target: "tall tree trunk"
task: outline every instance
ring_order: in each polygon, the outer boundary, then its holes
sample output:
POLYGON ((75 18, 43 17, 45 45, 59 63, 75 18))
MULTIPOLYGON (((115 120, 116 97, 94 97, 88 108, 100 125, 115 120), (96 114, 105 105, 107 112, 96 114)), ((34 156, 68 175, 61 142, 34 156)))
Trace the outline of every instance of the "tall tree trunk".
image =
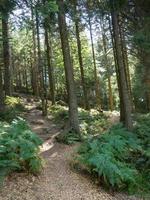
POLYGON ((132 96, 131 80, 130 76, 130 72, 128 60, 127 48, 126 44, 124 31, 123 27, 123 23, 124 22, 120 23, 119 28, 120 35, 122 48, 122 52, 123 60, 125 68, 126 80, 129 93, 130 98, 132 103, 132 111, 134 107, 132 99, 133 99, 132 96))
MULTIPOLYGON (((3 83, 3 74, 2 70, 3 64, 3 51, 2 53, 3 49, 3 45, 1 41, 0 43, 0 111, 3 111, 4 107, 4 98, 3 83)), ((0 15, 0 40, 2 37, 2 31, 1 33, 2 29, 2 20, 0 15)))
POLYGON ((9 31, 8 20, 8 16, 9 15, 5 14, 3 15, 2 16, 2 29, 3 45, 3 54, 4 70, 5 70, 4 73, 4 80, 5 94, 11 96, 11 82, 10 65, 10 54, 9 37, 9 31))
POLYGON ((113 101, 112 89, 111 84, 111 76, 109 70, 110 72, 108 64, 107 50, 106 43, 106 37, 104 27, 104 20, 101 25, 102 33, 103 46, 105 59, 105 63, 107 72, 108 85, 109 97, 109 108, 112 112, 114 110, 113 101))
POLYGON ((112 26, 110 18, 109 19, 109 26, 111 37, 113 47, 113 51, 115 66, 116 73, 117 83, 119 95, 120 105, 120 121, 123 122, 125 121, 125 115, 123 103, 122 91, 120 83, 120 79, 119 70, 117 57, 116 48, 116 44, 114 39, 115 37, 114 33, 112 29, 113 29, 112 26))
POLYGON ((79 128, 78 113, 77 100, 75 86, 73 71, 73 68, 71 60, 69 43, 68 38, 68 34, 66 22, 64 10, 64 1, 62 0, 57 0, 58 6, 59 6, 59 10, 58 17, 60 34, 62 47, 63 56, 65 71, 66 79, 67 89, 69 100, 69 114, 70 126, 78 133, 80 132, 79 128))
POLYGON ((128 130, 132 130, 133 126, 131 114, 131 100, 129 96, 127 84, 126 79, 125 68, 123 60, 122 51, 122 47, 121 40, 119 32, 118 14, 117 11, 113 10, 112 13, 112 24, 114 36, 115 47, 116 53, 116 57, 118 65, 118 69, 120 78, 120 86, 122 94, 122 101, 124 109, 125 115, 125 121, 123 122, 128 130))
POLYGON ((3 85, 3 81, 2 70, 2 66, 0 62, 0 111, 3 111, 4 109, 4 96, 3 85))
POLYGON ((52 105, 56 104, 55 103, 55 92, 54 77, 53 63, 52 58, 52 51, 49 39, 48 35, 49 37, 47 25, 47 19, 44 25, 45 33, 45 37, 46 53, 47 58, 48 72, 49 81, 50 89, 50 98, 52 102, 52 105))
POLYGON ((78 53, 79 64, 81 76, 81 81, 83 90, 84 100, 84 105, 85 109, 89 110, 89 105, 87 92, 85 80, 84 71, 83 62, 82 53, 82 49, 80 37, 79 22, 79 20, 77 14, 78 13, 77 10, 77 2, 75 2, 75 20, 76 36, 77 41, 78 53))
POLYGON ((91 19, 89 15, 89 20, 88 20, 90 32, 91 45, 92 49, 92 55, 93 59, 94 71, 95 85, 96 99, 98 109, 101 110, 101 104, 100 91, 100 87, 99 83, 100 84, 98 79, 97 70, 96 61, 95 52, 93 38, 92 28, 91 19))
POLYGON ((146 52, 144 52, 143 59, 143 63, 142 63, 144 67, 144 72, 143 83, 145 86, 145 92, 146 106, 147 112, 150 112, 150 53, 146 52))
POLYGON ((47 106, 46 89, 44 85, 44 77, 42 64, 41 59, 41 50, 40 39, 39 24, 39 19, 37 8, 36 10, 36 25, 37 37, 37 41, 38 57, 38 69, 39 73, 40 87, 40 96, 42 103, 42 113, 45 117, 47 114, 47 106))
POLYGON ((33 91, 34 95, 39 96, 39 86, 38 73, 37 60, 37 56, 36 47, 37 49, 36 42, 36 33, 34 19, 34 11, 32 3, 32 0, 31 3, 31 11, 32 27, 32 34, 33 48, 33 52, 32 54, 33 58, 31 59, 33 59, 32 63, 33 61, 32 68, 32 83, 33 91))

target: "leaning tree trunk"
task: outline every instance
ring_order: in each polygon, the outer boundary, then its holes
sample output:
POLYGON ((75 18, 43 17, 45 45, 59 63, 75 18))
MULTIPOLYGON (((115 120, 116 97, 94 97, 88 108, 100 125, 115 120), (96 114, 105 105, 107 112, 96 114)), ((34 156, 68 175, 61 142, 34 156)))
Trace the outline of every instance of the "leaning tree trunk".
POLYGON ((73 71, 73 68, 71 60, 69 43, 68 38, 68 34, 66 22, 64 10, 64 1, 62 0, 57 0, 58 5, 59 9, 58 17, 60 34, 62 47, 63 56, 65 71, 66 79, 67 89, 69 100, 69 116, 70 124, 71 128, 78 133, 80 132, 79 128, 78 113, 77 100, 75 86, 73 71))
POLYGON ((11 82, 10 65, 10 55, 9 38, 9 31, 8 20, 8 16, 9 15, 6 14, 2 15, 2 30, 3 46, 3 55, 4 71, 4 81, 5 95, 7 95, 11 96, 11 82))
POLYGON ((122 47, 121 40, 119 32, 118 14, 117 11, 113 10, 112 13, 112 24, 114 36, 115 47, 117 63, 118 63, 118 68, 120 79, 120 87, 122 95, 122 102, 125 114, 125 121, 123 122, 128 130, 132 130, 133 126, 131 114, 132 109, 131 108, 131 100, 129 96, 127 84, 126 79, 125 68, 123 60, 122 51, 122 47))

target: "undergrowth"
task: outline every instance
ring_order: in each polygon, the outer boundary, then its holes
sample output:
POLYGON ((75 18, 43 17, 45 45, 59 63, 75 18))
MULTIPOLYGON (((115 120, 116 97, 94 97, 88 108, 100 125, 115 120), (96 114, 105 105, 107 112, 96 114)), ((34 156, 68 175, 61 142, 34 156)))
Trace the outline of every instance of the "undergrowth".
POLYGON ((120 124, 115 125, 103 134, 96 137, 91 137, 86 140, 81 146, 78 151, 78 154, 76 158, 76 161, 78 165, 83 167, 91 173, 97 175, 99 179, 105 186, 120 190, 127 189, 131 193, 137 193, 143 196, 149 195, 150 187, 150 115, 145 115, 147 116, 142 116, 136 119, 136 123, 133 133, 129 132, 120 124))
POLYGON ((0 121, 3 121, 10 122, 17 117, 24 111, 25 111, 25 109, 21 100, 19 97, 13 97, 7 96, 5 102, 5 107, 4 111, 1 111, 0 114, 0 121))
MULTIPOLYGON (((71 130, 71 131, 61 134, 57 137, 57 141, 67 144, 73 144, 80 141, 81 139, 85 139, 86 138, 90 135, 96 135, 101 133, 108 128, 109 124, 106 116, 102 113, 98 112, 99 111, 92 109, 94 110, 87 111, 81 108, 79 108, 78 111, 80 127, 81 132, 81 136, 78 135, 71 130)), ((66 106, 56 105, 55 106, 51 106, 49 109, 49 113, 53 116, 56 123, 58 123, 64 121, 65 124, 69 118, 68 112, 68 108, 66 106)))
POLYGON ((42 167, 42 160, 39 154, 39 147, 42 143, 41 139, 35 134, 31 131, 28 125, 25 120, 19 118, 15 120, 9 125, 9 124, 0 121, 0 176, 1 184, 5 176, 14 171, 26 171, 35 174, 39 173, 42 167))

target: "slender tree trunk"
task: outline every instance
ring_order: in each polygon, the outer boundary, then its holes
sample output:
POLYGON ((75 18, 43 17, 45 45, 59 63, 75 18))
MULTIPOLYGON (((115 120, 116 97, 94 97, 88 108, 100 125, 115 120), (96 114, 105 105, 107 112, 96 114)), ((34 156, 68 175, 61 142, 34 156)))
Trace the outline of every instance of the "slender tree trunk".
POLYGON ((116 10, 115 12, 113 9, 112 14, 112 25, 114 34, 114 38, 116 53, 116 57, 118 65, 118 67, 120 78, 120 84, 122 95, 123 104, 125 115, 125 119, 124 123, 126 127, 128 130, 132 130, 133 124, 132 125, 131 108, 131 100, 129 96, 127 84, 126 79, 125 68, 123 60, 121 44, 121 40, 119 32, 118 14, 116 10))
POLYGON ((38 73, 37 60, 37 56, 36 47, 37 49, 36 42, 36 33, 34 21, 34 10, 32 5, 32 1, 31 4, 31 10, 32 26, 32 36, 33 46, 33 50, 32 57, 33 55, 32 74, 32 82, 33 92, 35 96, 39 96, 39 86, 38 73))
POLYGON ((100 84, 98 79, 97 70, 96 61, 95 52, 93 38, 92 28, 91 19, 89 15, 89 21, 90 35, 91 41, 92 53, 93 59, 94 71, 95 85, 96 99, 97 105, 99 110, 101 110, 101 104, 100 91, 100 87, 99 83, 100 84))
POLYGON ((80 37, 79 24, 79 20, 77 16, 77 8, 76 8, 77 6, 75 4, 75 20, 76 36, 77 41, 78 53, 79 64, 81 76, 81 81, 83 90, 84 100, 84 105, 85 109, 89 110, 89 105, 87 92, 85 80, 84 73, 83 62, 82 53, 82 49, 80 37))
POLYGON ((106 45, 106 37, 104 29, 104 24, 102 25, 101 23, 102 33, 103 46, 104 50, 105 62, 107 72, 108 80, 108 84, 109 98, 109 108, 112 112, 114 110, 113 101, 112 89, 111 84, 111 76, 109 70, 110 72, 108 64, 107 50, 106 45))
POLYGON ((143 59, 143 63, 142 63, 144 67, 144 72, 143 83, 145 86, 145 92, 146 106, 147 112, 150 112, 150 53, 144 52, 143 59))
POLYGON ((66 79, 67 89, 69 100, 69 115, 70 125, 72 129, 78 133, 80 132, 79 128, 78 113, 77 100, 75 86, 73 71, 73 68, 71 60, 69 43, 68 38, 68 34, 66 22, 64 10, 64 4, 63 0, 57 0, 57 1, 59 8, 59 12, 58 16, 59 24, 60 35, 61 39, 63 56, 64 62, 65 71, 66 79))
MULTIPOLYGON (((130 72, 128 60, 127 48, 126 45, 124 31, 122 26, 120 23, 119 29, 121 41, 122 49, 123 63, 124 61, 125 70, 127 85, 129 93, 131 100, 132 102, 132 92, 131 83, 130 72)), ((133 107, 134 107, 132 104, 132 109, 133 111, 133 107)))
POLYGON ((2 70, 1 68, 2 66, 0 62, 0 111, 3 111, 4 109, 4 96, 3 85, 3 81, 2 70))
POLYGON ((8 20, 8 16, 9 15, 5 14, 3 15, 2 16, 2 29, 3 45, 3 57, 4 61, 3 59, 4 65, 4 83, 5 91, 5 95, 7 95, 11 96, 11 82, 10 65, 10 54, 9 37, 9 33, 8 20))
POLYGON ((50 98, 52 102, 52 105, 56 104, 55 103, 55 92, 54 77, 53 63, 52 58, 52 51, 48 35, 48 28, 46 27, 47 25, 47 21, 46 21, 44 26, 45 32, 45 37, 46 53, 47 58, 48 70, 49 81, 50 89, 50 98))
POLYGON ((41 51, 40 38, 39 25, 39 21, 37 9, 36 10, 36 25, 37 37, 37 41, 38 57, 38 69, 39 73, 40 87, 40 96, 42 103, 42 113, 45 117, 47 114, 47 106, 46 91, 44 84, 44 77, 42 64, 41 59, 41 51))

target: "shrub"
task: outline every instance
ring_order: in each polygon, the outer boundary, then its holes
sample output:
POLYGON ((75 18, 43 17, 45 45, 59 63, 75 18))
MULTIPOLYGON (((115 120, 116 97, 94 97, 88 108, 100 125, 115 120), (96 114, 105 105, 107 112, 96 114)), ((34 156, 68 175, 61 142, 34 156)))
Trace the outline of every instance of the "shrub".
POLYGON ((5 123, 0 122, 0 172, 1 178, 2 178, 13 171, 26 171, 30 172, 34 174, 38 173, 41 170, 42 166, 42 161, 39 155, 39 147, 42 143, 41 139, 35 134, 32 132, 27 124, 24 119, 18 118, 20 119, 15 120, 9 125, 5 123))

